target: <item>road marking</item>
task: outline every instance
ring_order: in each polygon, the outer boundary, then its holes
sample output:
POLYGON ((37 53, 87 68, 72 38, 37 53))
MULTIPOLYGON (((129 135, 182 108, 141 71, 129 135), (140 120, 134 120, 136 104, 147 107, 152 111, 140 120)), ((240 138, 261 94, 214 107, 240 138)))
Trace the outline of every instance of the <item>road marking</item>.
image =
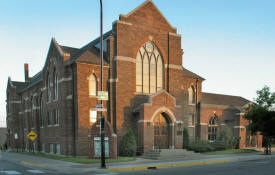
POLYGON ((34 163, 26 161, 21 161, 21 164, 27 165, 39 168, 43 168, 42 169, 45 167, 39 164, 34 163))
POLYGON ((9 175, 13 175, 22 174, 20 172, 11 170, 9 171, 0 171, 2 173, 4 173, 9 175))
MULTIPOLYGON (((230 161, 225 159, 223 160, 217 160, 207 161, 193 162, 183 163, 169 164, 155 165, 156 169, 162 168, 166 168, 181 167, 189 166, 204 165, 212 164, 225 163, 230 161)), ((112 168, 107 170, 110 172, 120 172, 133 171, 145 170, 149 169, 147 168, 152 166, 150 166, 140 166, 136 167, 122 168, 112 168)))
POLYGON ((45 172, 38 170, 26 170, 29 172, 33 174, 43 174, 45 172))
POLYGON ((107 174, 94 174, 97 175, 118 175, 120 173, 109 173, 107 174))
POLYGON ((263 161, 259 162, 254 162, 257 163, 261 164, 270 163, 268 161, 263 161))

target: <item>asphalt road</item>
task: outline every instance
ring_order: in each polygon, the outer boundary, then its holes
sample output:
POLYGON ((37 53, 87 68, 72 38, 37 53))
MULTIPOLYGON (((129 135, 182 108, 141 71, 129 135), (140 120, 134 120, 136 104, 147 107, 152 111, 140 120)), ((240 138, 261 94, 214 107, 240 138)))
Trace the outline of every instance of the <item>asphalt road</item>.
POLYGON ((269 158, 267 159, 257 160, 243 161, 224 163, 220 164, 216 164, 197 166, 187 167, 167 168, 159 169, 155 170, 137 171, 119 173, 119 174, 124 175, 275 175, 275 158, 269 158))
MULTIPOLYGON (((181 167, 173 168, 166 168, 153 170, 137 171, 122 172, 110 173, 93 173, 91 172, 84 175, 275 175, 275 157, 268 157, 270 158, 258 159, 259 160, 239 161, 226 163, 216 164, 203 165, 199 166, 181 167)), ((61 173, 45 170, 47 169, 41 169, 31 166, 25 165, 21 163, 17 160, 12 158, 7 155, 2 157, 0 152, 0 175, 28 175, 39 174, 44 175, 42 174, 49 175, 62 175, 61 173)))
POLYGON ((40 174, 51 175, 55 174, 56 175, 55 173, 45 170, 44 170, 37 168, 32 167, 23 165, 16 161, 17 160, 12 160, 4 159, 0 154, 0 175, 29 175, 40 174))

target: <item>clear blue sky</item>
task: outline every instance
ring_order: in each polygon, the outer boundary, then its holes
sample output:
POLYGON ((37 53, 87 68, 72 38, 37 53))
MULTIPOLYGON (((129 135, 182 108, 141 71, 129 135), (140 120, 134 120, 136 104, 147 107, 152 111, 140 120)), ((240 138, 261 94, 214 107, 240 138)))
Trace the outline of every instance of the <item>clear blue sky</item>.
MULTIPOLYGON (((275 0, 169 0, 152 0, 173 26, 177 27, 178 33, 182 35, 182 45, 185 52, 183 59, 183 66, 207 79, 203 84, 203 91, 233 95, 240 95, 252 101, 255 96, 255 91, 266 85, 270 86, 272 91, 275 91, 275 0)), ((0 63, 1 68, 0 81, 0 127, 6 117, 5 105, 7 80, 10 75, 12 80, 23 81, 23 66, 25 62, 29 63, 31 76, 41 69, 45 61, 51 37, 55 37, 60 44, 79 48, 99 35, 99 0, 49 0, 45 1, 29 0, 25 1, 19 0, 0 0, 0 63)), ((126 14, 139 5, 145 0, 103 0, 104 10, 104 31, 110 30, 112 22, 118 19, 119 14, 126 14)))

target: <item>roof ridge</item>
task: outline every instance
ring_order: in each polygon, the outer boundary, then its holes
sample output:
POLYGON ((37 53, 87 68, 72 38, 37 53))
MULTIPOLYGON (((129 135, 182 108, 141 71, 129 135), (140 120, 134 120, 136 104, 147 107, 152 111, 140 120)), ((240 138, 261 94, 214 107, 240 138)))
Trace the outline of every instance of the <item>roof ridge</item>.
MULTIPOLYGON (((202 77, 201 76, 189 70, 183 66, 182 65, 183 70, 190 72, 190 73, 195 75, 196 77, 197 75, 197 78, 204 80, 206 79, 202 77)), ((188 77, 188 76, 187 75, 187 77, 188 77)))
POLYGON ((120 14, 123 16, 128 17, 141 8, 149 3, 151 3, 157 10, 164 19, 168 24, 171 28, 175 29, 177 28, 171 25, 171 24, 162 13, 155 4, 152 0, 147 0, 145 1, 141 4, 132 10, 127 14, 126 15, 120 14))
POLYGON ((238 97, 245 99, 244 97, 238 95, 234 95, 222 94, 215 93, 205 92, 201 92, 205 94, 209 94, 220 95, 225 96, 238 97))
POLYGON ((79 51, 80 48, 68 46, 62 45, 58 45, 61 47, 65 47, 74 49, 78 49, 79 51))

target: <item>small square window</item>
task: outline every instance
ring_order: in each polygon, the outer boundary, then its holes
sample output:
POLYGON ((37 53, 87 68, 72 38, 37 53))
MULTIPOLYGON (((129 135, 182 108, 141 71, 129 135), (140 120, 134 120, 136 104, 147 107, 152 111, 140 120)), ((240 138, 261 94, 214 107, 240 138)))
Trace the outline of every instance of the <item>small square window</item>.
POLYGON ((45 143, 43 143, 42 146, 42 152, 45 153, 46 152, 45 147, 45 143))
POLYGON ((61 145, 60 144, 56 144, 56 154, 61 154, 61 145))
POLYGON ((54 144, 50 144, 50 153, 54 153, 54 144))

